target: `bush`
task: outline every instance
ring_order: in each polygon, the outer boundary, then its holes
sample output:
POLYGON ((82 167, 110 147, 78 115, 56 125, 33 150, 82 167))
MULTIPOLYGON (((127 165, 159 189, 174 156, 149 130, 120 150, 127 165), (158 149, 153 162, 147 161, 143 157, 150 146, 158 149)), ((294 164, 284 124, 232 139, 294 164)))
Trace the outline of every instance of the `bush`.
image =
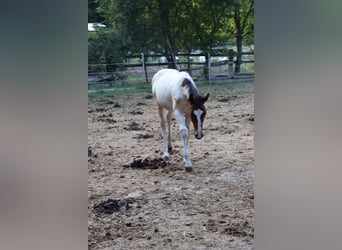
POLYGON ((88 64, 113 64, 122 63, 125 59, 126 54, 126 50, 123 45, 121 41, 115 31, 111 29, 103 29, 97 32, 89 34, 88 39, 88 64))

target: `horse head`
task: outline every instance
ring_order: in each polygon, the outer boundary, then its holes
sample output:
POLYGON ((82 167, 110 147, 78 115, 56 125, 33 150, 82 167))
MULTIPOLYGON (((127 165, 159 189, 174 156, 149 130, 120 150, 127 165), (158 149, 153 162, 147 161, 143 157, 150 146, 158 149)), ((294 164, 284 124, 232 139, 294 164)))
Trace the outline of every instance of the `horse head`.
POLYGON ((206 109, 204 105, 204 103, 208 100, 209 94, 209 93, 205 96, 198 95, 194 96, 195 95, 190 95, 191 111, 191 120, 193 124, 194 128, 195 136, 197 139, 201 139, 203 136, 203 124, 206 114, 206 109))

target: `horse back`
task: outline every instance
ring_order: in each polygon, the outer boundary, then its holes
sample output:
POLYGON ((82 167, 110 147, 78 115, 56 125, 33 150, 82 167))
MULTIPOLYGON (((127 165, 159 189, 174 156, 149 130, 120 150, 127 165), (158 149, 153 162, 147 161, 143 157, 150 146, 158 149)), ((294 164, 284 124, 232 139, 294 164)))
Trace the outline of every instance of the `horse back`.
POLYGON ((162 69, 155 74, 152 80, 152 91, 155 98, 159 105, 163 106, 165 109, 169 110, 173 109, 177 102, 182 106, 186 105, 189 97, 189 92, 186 86, 182 85, 185 78, 193 82, 191 78, 187 73, 172 69, 162 69))

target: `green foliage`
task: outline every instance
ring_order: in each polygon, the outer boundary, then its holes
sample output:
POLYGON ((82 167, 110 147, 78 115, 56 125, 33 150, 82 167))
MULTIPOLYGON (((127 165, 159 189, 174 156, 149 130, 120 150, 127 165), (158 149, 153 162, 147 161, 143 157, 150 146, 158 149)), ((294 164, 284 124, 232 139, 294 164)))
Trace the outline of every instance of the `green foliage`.
POLYGON ((122 53, 148 53, 152 52, 164 54, 169 60, 173 60, 174 54, 181 52, 190 52, 199 50, 205 53, 210 52, 212 54, 226 52, 224 48, 231 40, 235 41, 237 34, 242 31, 243 41, 246 44, 253 44, 254 36, 254 0, 190 0, 94 0, 91 2, 96 2, 96 13, 104 19, 104 23, 111 28, 107 34, 98 34, 97 39, 89 38, 89 48, 90 57, 89 62, 100 61, 104 62, 119 61, 123 59, 122 53))
POLYGON ((105 63, 107 64, 124 62, 127 52, 127 50, 122 43, 120 38, 116 32, 112 29, 103 29, 96 32, 92 32, 88 37, 88 64, 97 64, 105 63))
POLYGON ((227 23, 227 27, 230 32, 228 32, 228 37, 232 40, 236 38, 240 32, 243 37, 243 41, 245 45, 249 45, 254 44, 254 0, 233 0, 232 4, 232 8, 230 9, 232 18, 229 19, 227 23))
POLYGON ((104 19, 99 13, 97 10, 98 6, 97 0, 88 0, 88 23, 100 23, 104 21, 104 19))
POLYGON ((225 45, 227 42, 227 30, 225 29, 226 23, 226 19, 228 18, 227 11, 230 7, 230 1, 206 0, 208 1, 198 0, 196 1, 188 2, 186 10, 188 20, 187 23, 188 29, 188 33, 192 33, 194 38, 193 40, 194 42, 190 46, 196 49, 198 49, 205 53, 214 51, 212 49, 225 45))

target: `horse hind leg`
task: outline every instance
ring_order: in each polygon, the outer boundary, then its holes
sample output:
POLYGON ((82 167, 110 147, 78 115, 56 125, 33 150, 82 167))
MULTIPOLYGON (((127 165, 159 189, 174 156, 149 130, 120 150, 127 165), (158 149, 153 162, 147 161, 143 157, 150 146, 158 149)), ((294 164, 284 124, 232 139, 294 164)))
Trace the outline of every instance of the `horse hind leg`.
POLYGON ((188 130, 188 138, 189 140, 190 132, 190 116, 186 115, 188 116, 185 116, 185 124, 188 130))
POLYGON ((164 160, 168 161, 169 160, 168 145, 166 139, 166 122, 163 110, 163 109, 159 104, 158 108, 158 112, 161 120, 160 126, 161 125, 163 141, 163 156, 164 160))
POLYGON ((167 134, 168 148, 169 152, 173 153, 172 152, 172 148, 171 137, 171 125, 172 111, 168 111, 166 118, 168 126, 168 136, 167 134))

